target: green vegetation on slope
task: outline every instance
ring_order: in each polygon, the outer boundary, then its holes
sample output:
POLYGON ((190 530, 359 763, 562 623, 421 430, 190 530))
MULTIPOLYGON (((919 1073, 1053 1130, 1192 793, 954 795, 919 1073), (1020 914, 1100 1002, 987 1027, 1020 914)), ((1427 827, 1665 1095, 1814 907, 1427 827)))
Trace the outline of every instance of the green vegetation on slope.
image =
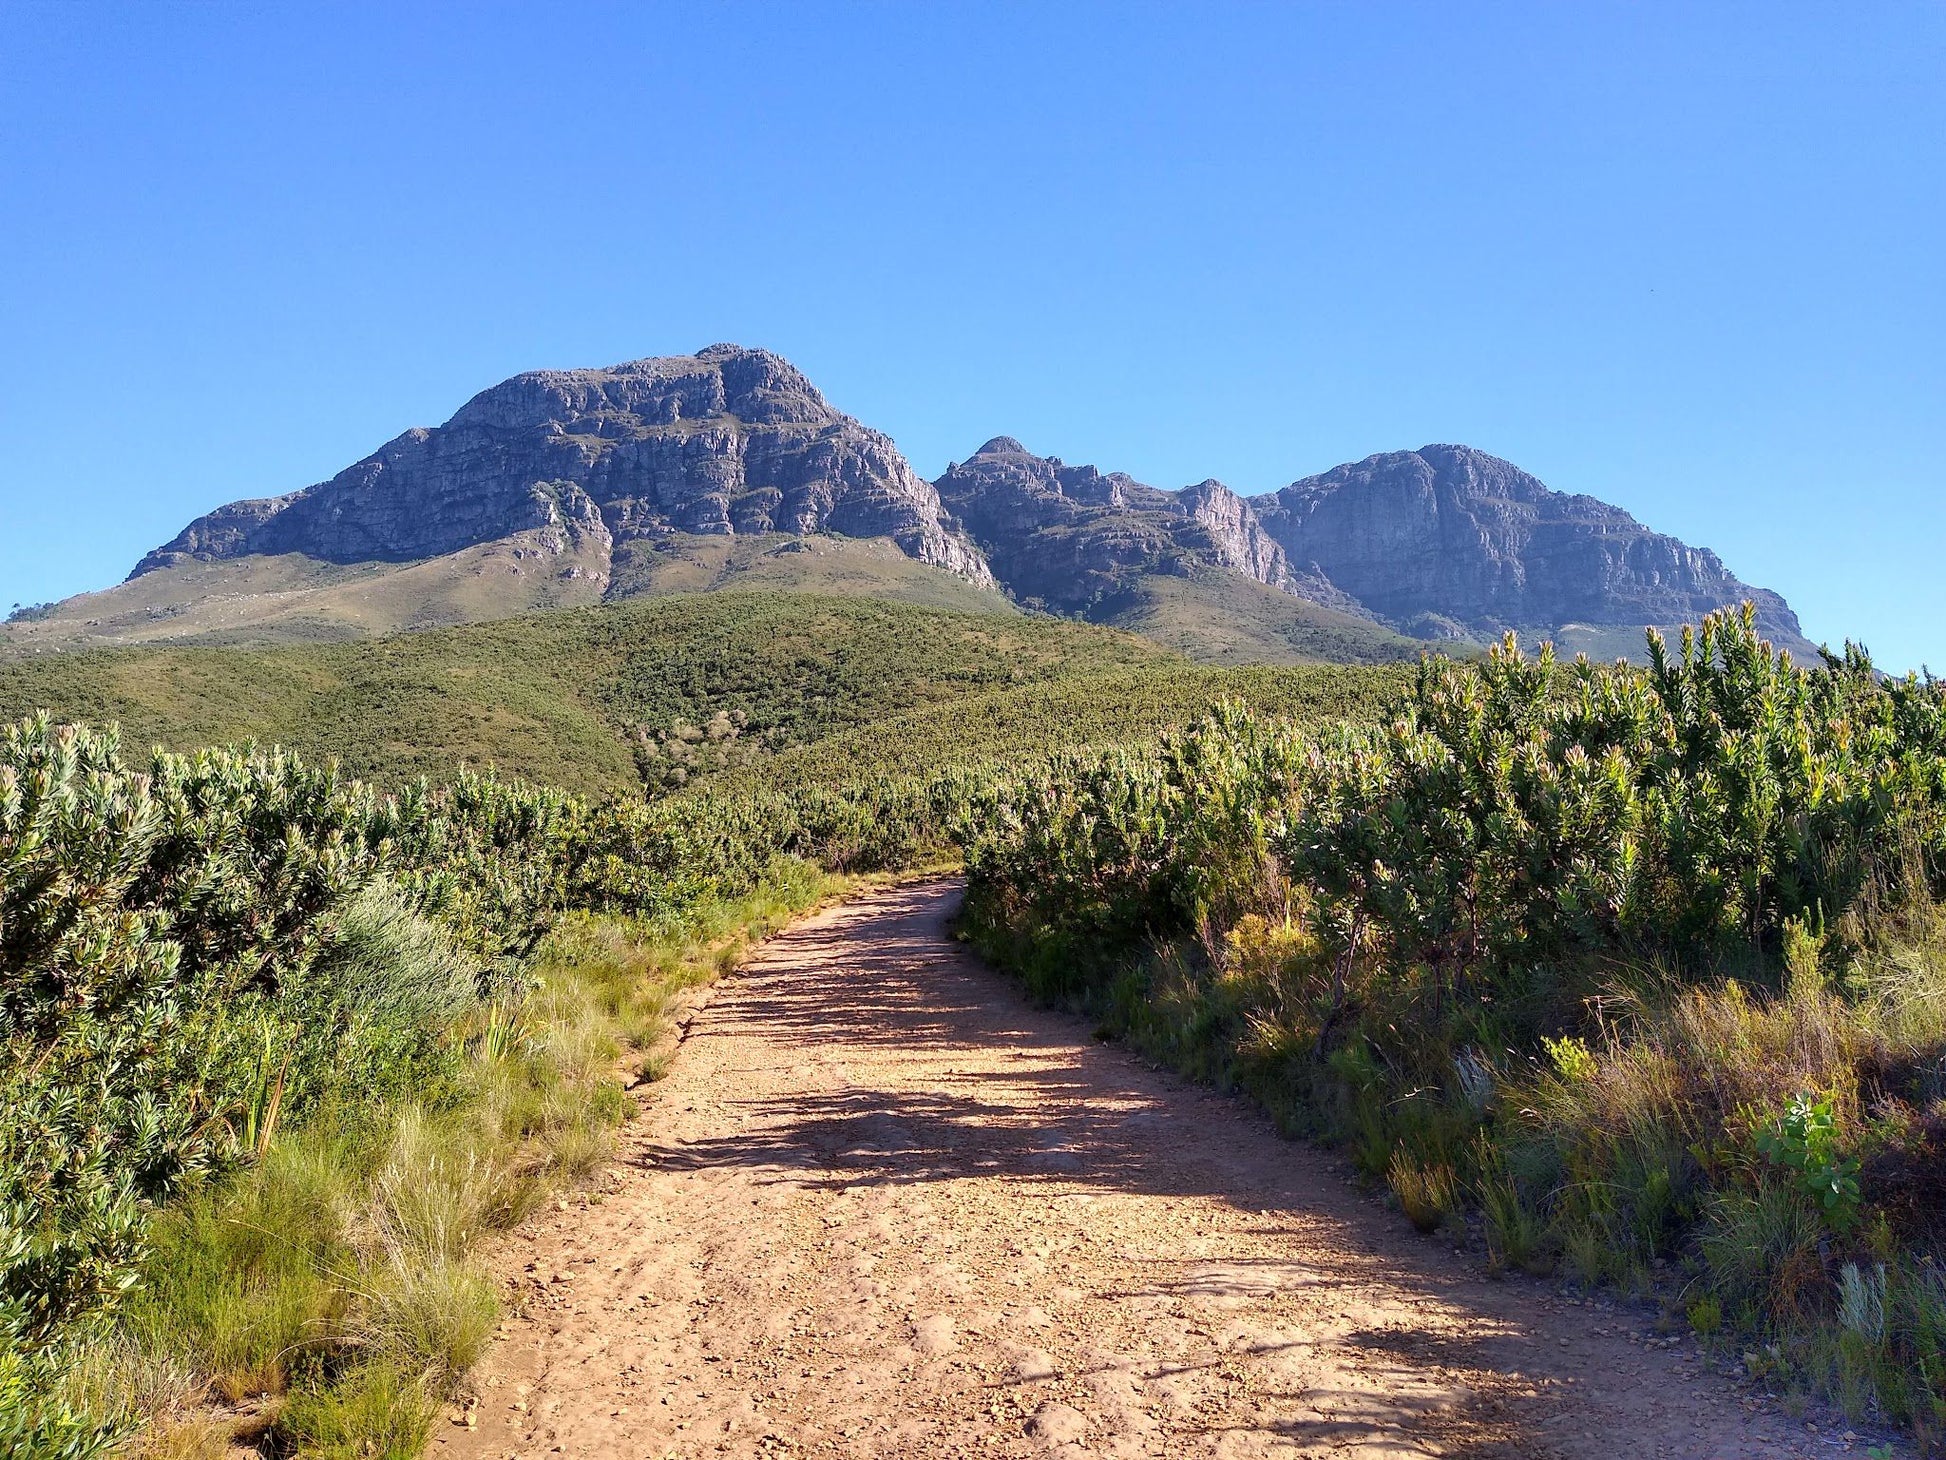
POLYGON ((826 534, 709 536, 681 535, 626 543, 616 548, 609 597, 714 591, 783 592, 870 597, 926 607, 997 613, 1018 612, 1005 595, 913 559, 888 538, 856 539, 826 534))
POLYGON ((1746 613, 1713 617, 1674 655, 1653 639, 1650 669, 1526 660, 1507 648, 1482 665, 1425 664, 1402 716, 1386 729, 1315 734, 1233 710, 1159 746, 1024 775, 967 827, 968 924, 978 944, 1044 996, 1082 1003, 1112 1029, 1192 1073, 1249 1090, 1289 1125, 1336 1139, 1418 1226, 1466 1242, 1479 1229, 1491 1261, 1654 1293, 1705 1336, 1736 1336, 1753 1372, 1825 1389, 1850 1415, 1908 1422, 1930 1447, 1946 1443, 1946 731, 1946 686, 1879 681, 1862 655, 1812 673, 1790 667, 1757 638, 1746 613))
POLYGON ((996 613, 1016 612, 1004 595, 912 559, 888 539, 853 539, 831 535, 675 536, 625 543, 611 552, 598 541, 573 541, 564 546, 549 533, 529 531, 434 558, 405 563, 375 562, 341 565, 292 554, 185 563, 53 604, 0 625, 0 657, 137 645, 320 643, 492 620, 643 596, 731 590, 876 597, 921 606, 996 613))
POLYGON ((1057 752, 1106 747, 1147 740, 1165 730, 1183 727, 1229 702, 1312 726, 1338 721, 1375 722, 1412 687, 1411 671, 1401 667, 1322 666, 1230 669, 1167 663, 1070 677, 985 692, 907 712, 791 748, 709 783, 712 791, 843 783, 871 777, 924 778, 944 769, 1013 770, 1057 752))
POLYGON ((0 664, 0 723, 45 709, 62 720, 120 723, 127 743, 184 750, 251 739, 278 744, 389 788, 421 775, 443 778, 463 761, 590 795, 632 792, 648 777, 658 785, 684 730, 735 715, 740 754, 757 755, 876 723, 900 712, 999 688, 1171 661, 1165 650, 1113 630, 1045 618, 926 609, 877 600, 806 595, 718 593, 665 597, 353 642, 252 648, 168 647, 39 656, 0 664))
POLYGON ((839 731, 867 726, 890 714, 995 688, 1054 680, 1086 672, 1164 662, 1170 656, 1140 639, 1106 629, 1045 618, 920 609, 876 600, 719 594, 682 600, 673 609, 665 602, 623 606, 589 618, 595 643, 611 652, 616 667, 601 683, 600 697, 609 714, 622 724, 655 724, 731 710, 747 715, 751 732, 772 734, 783 744, 806 743, 839 731))
POLYGON ((1370 620, 1314 603, 1233 573, 1202 568, 1187 575, 1145 575, 1124 592, 1108 597, 1091 618, 1148 637, 1198 662, 1221 665, 1330 663, 1363 664, 1410 662, 1429 649, 1470 650, 1470 646, 1433 645, 1398 634, 1370 620))

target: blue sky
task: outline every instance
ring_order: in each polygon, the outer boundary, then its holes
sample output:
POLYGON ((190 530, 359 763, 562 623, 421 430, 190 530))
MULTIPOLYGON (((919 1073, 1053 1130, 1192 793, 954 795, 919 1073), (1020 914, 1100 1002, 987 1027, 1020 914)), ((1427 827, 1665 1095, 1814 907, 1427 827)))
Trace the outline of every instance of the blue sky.
POLYGON ((47 5, 11 0, 0 27, 0 608, 110 584, 193 515, 224 501, 308 485, 518 369, 600 364, 731 340, 788 354, 845 410, 892 434, 927 476, 995 434, 1171 487, 1213 475, 1248 493, 1381 450, 1461 440, 1720 553, 1741 577, 1785 592, 1815 639, 1863 638, 1889 667, 1946 666, 1946 454, 1946 5, 1745 4, 891 5, 47 5))

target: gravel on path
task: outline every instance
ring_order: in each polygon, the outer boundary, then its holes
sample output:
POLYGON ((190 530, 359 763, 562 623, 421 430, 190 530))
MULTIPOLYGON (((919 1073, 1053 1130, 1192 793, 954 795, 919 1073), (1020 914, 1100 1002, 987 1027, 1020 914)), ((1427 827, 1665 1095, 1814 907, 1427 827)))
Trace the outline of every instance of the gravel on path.
POLYGON ((701 1009, 602 1184, 526 1227, 499 1254, 514 1313, 474 1378, 474 1397, 436 1435, 433 1457, 899 1456, 1770 1457, 1838 1455, 1854 1447, 1756 1402, 1626 1307, 1579 1306, 1534 1280, 1499 1281, 1354 1191, 1331 1155, 1282 1139, 1254 1109, 1152 1069, 1070 1016, 1038 1008, 949 938, 956 886, 902 886, 813 916, 765 944, 701 1009))

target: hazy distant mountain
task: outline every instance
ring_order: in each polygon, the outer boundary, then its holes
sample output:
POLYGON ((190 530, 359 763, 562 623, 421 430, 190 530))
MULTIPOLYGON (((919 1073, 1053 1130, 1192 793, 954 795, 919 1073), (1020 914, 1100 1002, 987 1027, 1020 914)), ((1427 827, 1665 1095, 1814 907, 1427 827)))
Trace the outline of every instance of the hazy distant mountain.
POLYGON ((1728 604, 1751 600, 1767 633, 1795 647, 1803 642, 1797 618, 1779 594, 1742 583, 1712 552, 1651 531, 1626 512, 1589 496, 1555 492, 1508 462, 1462 445, 1428 445, 1417 450, 1385 453, 1302 480, 1251 503, 1267 531, 1294 561, 1305 563, 1374 613, 1403 627, 1435 614, 1488 634, 1504 626, 1638 625, 1681 623, 1728 604))
POLYGON ((441 428, 414 428, 323 484, 216 509, 146 556, 123 587, 70 600, 6 630, 15 649, 200 636, 313 638, 480 618, 648 592, 773 585, 1004 609, 1011 604, 1138 628, 1201 658, 1401 658, 1430 642, 1487 641, 1509 628, 1605 654, 1639 649, 1642 625, 1672 625, 1749 598, 1778 643, 1807 654, 1794 614, 1778 594, 1741 583, 1714 554, 1649 530, 1616 506, 1551 490, 1509 463, 1461 445, 1380 454, 1248 499, 1212 479, 1174 492, 1032 452, 1001 436, 927 484, 887 437, 838 412, 791 364, 765 351, 718 344, 691 356, 648 359, 603 369, 523 373, 474 397, 441 428))

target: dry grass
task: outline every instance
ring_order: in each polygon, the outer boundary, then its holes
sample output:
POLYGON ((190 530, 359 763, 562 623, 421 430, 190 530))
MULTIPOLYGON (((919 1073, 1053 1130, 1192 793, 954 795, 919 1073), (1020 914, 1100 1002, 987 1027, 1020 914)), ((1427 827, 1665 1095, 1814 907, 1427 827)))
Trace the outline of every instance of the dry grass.
POLYGON ((269 1444, 323 1457, 417 1456, 440 1403, 483 1352, 498 1318, 494 1285, 472 1260, 481 1236, 517 1224, 555 1189, 585 1179, 611 1156, 615 1130, 636 1107, 625 1086, 656 1049, 666 1048, 680 993, 733 967, 745 948, 843 885, 808 867, 784 872, 757 893, 666 926, 591 917, 570 919, 541 948, 535 964, 536 992, 518 1006, 477 1008, 453 1033, 469 1049, 460 1098, 444 1107, 348 1112, 278 1136, 260 1166, 195 1194, 159 1219, 157 1259, 116 1334, 75 1371, 74 1393, 91 1414, 141 1424, 141 1453, 183 1460, 222 1453, 233 1426, 204 1407, 205 1398, 251 1409, 269 1444))
POLYGON ((1387 1174, 1387 1182, 1401 1209, 1417 1230, 1429 1234, 1449 1222, 1464 1221, 1458 1182, 1450 1166, 1438 1162, 1421 1164, 1401 1148, 1395 1153, 1387 1174))

